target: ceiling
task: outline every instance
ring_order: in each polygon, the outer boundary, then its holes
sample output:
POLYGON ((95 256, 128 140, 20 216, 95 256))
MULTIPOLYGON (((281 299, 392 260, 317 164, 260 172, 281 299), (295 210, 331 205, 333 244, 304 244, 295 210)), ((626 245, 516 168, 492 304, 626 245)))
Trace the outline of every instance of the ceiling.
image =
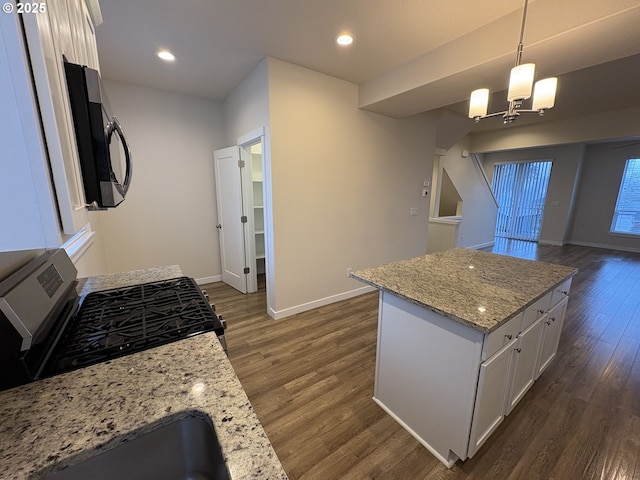
MULTIPOLYGON (((104 22, 96 30, 103 77, 223 101, 266 55, 358 84, 361 108, 398 118, 430 110, 448 109, 466 116, 468 94, 473 89, 486 86, 493 90, 489 111, 503 110, 509 71, 514 62, 522 16, 522 2, 518 0, 267 0, 135 0, 108 0, 100 3, 104 22), (354 34, 357 40, 349 49, 335 45, 335 37, 346 30, 354 34), (162 62, 153 55, 161 47, 173 51, 178 59, 172 65, 162 62)), ((530 0, 524 39, 523 62, 536 62, 537 77, 559 75, 557 106, 548 112, 548 118, 560 118, 639 105, 640 41, 640 2, 636 0, 530 0)), ((500 120, 484 120, 475 129, 500 128, 500 120)), ((535 115, 517 122, 539 121, 535 115)))

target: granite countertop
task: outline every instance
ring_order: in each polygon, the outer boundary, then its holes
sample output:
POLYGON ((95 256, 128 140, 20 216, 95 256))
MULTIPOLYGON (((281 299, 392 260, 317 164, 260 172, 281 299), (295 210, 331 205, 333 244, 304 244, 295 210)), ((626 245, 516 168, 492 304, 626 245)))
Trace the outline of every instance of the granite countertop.
POLYGON ((353 272, 351 276, 370 285, 393 294, 486 333, 494 330, 569 277, 578 273, 576 268, 462 248, 456 248, 353 272))
MULTIPOLYGON (((43 478, 47 472, 67 464, 75 463, 131 439, 140 434, 182 417, 205 414, 212 419, 232 479, 287 479, 286 475, 215 333, 211 332, 8 390, 0 393, 0 479, 43 478)), ((182 276, 179 267, 173 266, 93 278, 79 282, 78 289, 84 295, 93 291, 182 276)))

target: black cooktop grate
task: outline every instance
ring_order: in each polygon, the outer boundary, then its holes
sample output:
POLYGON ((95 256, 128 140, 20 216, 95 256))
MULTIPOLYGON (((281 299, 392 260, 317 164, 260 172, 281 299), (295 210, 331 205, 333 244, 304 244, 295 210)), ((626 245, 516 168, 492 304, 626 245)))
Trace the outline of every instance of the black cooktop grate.
POLYGON ((222 332, 222 325, 193 279, 186 277, 172 279, 91 293, 85 297, 76 316, 71 319, 54 351, 48 373, 58 373, 75 369, 168 343, 194 335, 210 331, 222 332))

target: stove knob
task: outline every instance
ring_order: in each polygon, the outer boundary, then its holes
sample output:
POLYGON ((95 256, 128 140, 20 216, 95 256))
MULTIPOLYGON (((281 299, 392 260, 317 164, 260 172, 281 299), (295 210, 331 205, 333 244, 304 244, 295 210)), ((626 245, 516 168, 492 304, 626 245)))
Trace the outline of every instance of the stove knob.
POLYGON ((227 323, 225 319, 224 321, 220 315, 219 318, 222 324, 224 330, 228 329, 227 328, 227 323))
POLYGON ((206 300, 209 301, 209 296, 206 290, 202 290, 202 292, 206 300))
POLYGON ((215 313, 216 309, 215 304, 211 303, 210 302, 210 306, 215 313))

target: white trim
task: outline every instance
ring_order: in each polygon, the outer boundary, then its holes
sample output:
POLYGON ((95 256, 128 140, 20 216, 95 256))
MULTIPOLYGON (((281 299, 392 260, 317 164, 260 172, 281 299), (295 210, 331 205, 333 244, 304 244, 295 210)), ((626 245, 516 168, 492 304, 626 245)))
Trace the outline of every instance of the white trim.
POLYGON ((198 285, 221 282, 222 280, 222 275, 215 275, 213 276, 203 277, 195 279, 195 280, 198 285))
POLYGON ((62 246, 74 264, 76 263, 94 242, 95 232, 91 231, 89 224, 83 228, 66 242, 62 246))
POLYGON ((453 458, 448 459, 444 457, 439 453, 404 422, 389 409, 378 399, 375 396, 371 398, 377 404, 389 415, 409 433, 421 444, 441 462, 450 469, 455 463, 460 458, 450 451, 450 454, 453 458))
POLYGON ((101 11, 98 0, 87 0, 86 3, 87 9, 89 13, 94 26, 97 26, 103 23, 103 19, 101 11))
POLYGON ((429 223, 448 224, 459 225, 463 217, 459 216, 449 216, 447 217, 433 217, 429 218, 429 223))
POLYGON ((268 314, 273 318, 277 320, 299 313, 300 313, 337 302, 358 296, 367 293, 377 290, 373 287, 369 286, 365 286, 356 289, 316 300, 281 310, 276 311, 270 308, 268 310, 268 314))
POLYGON ((640 233, 631 233, 623 232, 611 231, 611 229, 608 233, 610 236, 626 238, 639 239, 640 237, 640 233))
MULTIPOLYGON (((252 143, 256 143, 255 141, 261 137, 265 135, 265 129, 263 125, 242 136, 237 138, 236 144, 241 147, 247 144, 252 143)), ((264 149, 264 144, 263 147, 264 149)))
POLYGON ((548 245, 560 246, 564 246, 565 244, 564 242, 551 240, 538 239, 537 243, 539 244, 548 245))
POLYGON ((611 245, 595 243, 575 241, 572 240, 567 243, 580 246, 600 248, 612 250, 626 251, 629 252, 640 253, 640 248, 620 246, 616 245, 611 245))
POLYGON ((495 242, 495 241, 492 240, 492 241, 484 243, 466 247, 464 248, 473 249, 480 249, 488 247, 494 246, 495 242))

